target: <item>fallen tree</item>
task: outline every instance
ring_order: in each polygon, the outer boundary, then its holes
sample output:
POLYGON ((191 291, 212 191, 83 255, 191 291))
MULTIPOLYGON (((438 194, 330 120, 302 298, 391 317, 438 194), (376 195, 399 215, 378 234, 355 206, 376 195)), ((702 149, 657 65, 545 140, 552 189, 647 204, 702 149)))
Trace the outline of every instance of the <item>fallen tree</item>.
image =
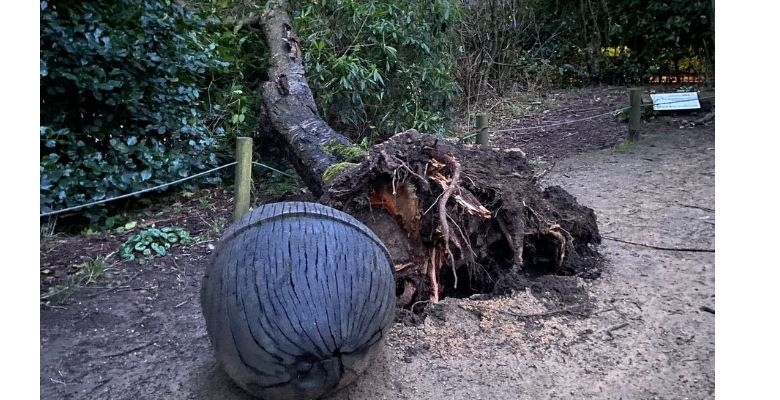
POLYGON ((404 306, 426 301, 436 302, 445 293, 469 293, 490 291, 500 281, 520 272, 574 274, 590 277, 598 275, 599 256, 595 247, 601 240, 593 210, 578 204, 572 196, 559 187, 541 188, 521 149, 489 149, 460 144, 410 130, 397 134, 366 152, 353 145, 348 138, 332 129, 318 115, 313 95, 307 83, 302 58, 302 43, 294 34, 285 1, 271 1, 259 19, 271 52, 270 80, 263 85, 264 119, 270 125, 274 140, 283 148, 304 182, 321 203, 343 210, 369 226, 386 243, 395 264, 398 304, 404 306))

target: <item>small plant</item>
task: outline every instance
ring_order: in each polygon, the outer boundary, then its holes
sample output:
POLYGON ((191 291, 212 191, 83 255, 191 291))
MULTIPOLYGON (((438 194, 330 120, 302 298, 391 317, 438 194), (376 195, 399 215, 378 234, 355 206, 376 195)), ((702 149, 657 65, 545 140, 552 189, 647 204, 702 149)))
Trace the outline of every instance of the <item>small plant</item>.
POLYGON ((177 202, 171 205, 171 211, 174 213, 179 213, 182 211, 184 207, 182 203, 181 202, 177 202))
POLYGON ((532 166, 532 168, 536 170, 540 170, 546 168, 549 164, 550 163, 541 156, 536 157, 528 160, 528 164, 532 166))
POLYGON ((122 234, 130 231, 136 227, 137 225, 137 221, 130 221, 121 226, 120 226, 114 230, 118 234, 122 234))
POLYGON ((522 113, 520 106, 514 103, 511 103, 507 105, 506 110, 512 117, 519 117, 522 113))
POLYGON ((192 242, 192 238, 187 230, 179 227, 169 227, 157 228, 152 226, 130 237, 126 242, 121 245, 119 252, 124 259, 131 260, 135 258, 136 252, 142 255, 146 258, 151 258, 155 256, 164 256, 174 243, 178 243, 187 244, 192 242))
POLYGON ((56 216, 48 219, 45 223, 40 224, 40 239, 42 240, 50 238, 56 235, 56 228, 57 220, 56 216))
POLYGON ((212 197, 211 193, 208 193, 198 198, 198 202, 201 208, 208 209, 213 209, 214 205, 212 201, 212 197))
POLYGON ((637 142, 633 141, 625 140, 619 142, 613 147, 613 151, 616 153, 626 153, 630 152, 636 148, 637 142))
POLYGON ((228 220, 226 218, 220 217, 215 220, 209 224, 211 232, 210 232, 213 236, 214 237, 219 237, 219 236, 224 230, 228 224, 228 220))
MULTIPOLYGON (((75 266, 76 271, 72 274, 68 276, 66 282, 48 288, 47 292, 41 296, 41 300, 49 301, 57 299, 64 300, 80 288, 89 284, 97 282, 112 266, 107 263, 110 256, 98 256, 75 266)), ((47 275, 52 274, 49 269, 43 269, 40 274, 47 275)))
POLYGON ((77 266, 78 270, 75 275, 80 278, 84 285, 96 282, 106 271, 109 268, 106 264, 106 257, 99 256, 92 259, 90 259, 83 263, 77 266))

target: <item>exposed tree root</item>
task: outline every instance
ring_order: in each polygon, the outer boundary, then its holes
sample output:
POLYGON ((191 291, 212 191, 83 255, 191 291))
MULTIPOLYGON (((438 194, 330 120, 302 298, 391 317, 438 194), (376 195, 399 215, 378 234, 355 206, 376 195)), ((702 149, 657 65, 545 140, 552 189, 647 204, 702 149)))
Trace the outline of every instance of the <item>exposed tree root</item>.
POLYGON ((388 246, 395 263, 400 305, 407 306, 416 301, 428 300, 433 304, 449 292, 469 293, 490 291, 493 285, 502 275, 524 269, 533 272, 594 276, 598 274, 599 258, 594 246, 600 242, 593 211, 576 203, 575 199, 559 188, 541 189, 533 177, 534 172, 520 152, 479 149, 456 144, 410 130, 374 147, 361 165, 334 179, 321 201, 346 211, 370 226, 388 246), (445 263, 449 266, 447 274, 441 274, 445 263))

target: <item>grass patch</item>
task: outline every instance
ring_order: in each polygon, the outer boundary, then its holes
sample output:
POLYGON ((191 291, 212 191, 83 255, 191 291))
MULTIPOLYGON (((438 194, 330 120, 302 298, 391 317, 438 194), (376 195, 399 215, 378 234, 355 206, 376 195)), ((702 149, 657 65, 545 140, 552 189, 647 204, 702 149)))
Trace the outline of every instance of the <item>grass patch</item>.
MULTIPOLYGON (((90 284, 97 282, 113 265, 108 263, 110 256, 97 256, 75 266, 75 272, 69 275, 67 279, 64 283, 50 287, 40 298, 42 301, 49 302, 53 301, 57 302, 65 300, 78 290, 90 284)), ((47 275, 52 272, 48 269, 42 269, 41 274, 47 275)))
POLYGON ((619 142, 612 148, 613 152, 618 153, 628 153, 636 149, 638 141, 634 141, 624 140, 619 142))

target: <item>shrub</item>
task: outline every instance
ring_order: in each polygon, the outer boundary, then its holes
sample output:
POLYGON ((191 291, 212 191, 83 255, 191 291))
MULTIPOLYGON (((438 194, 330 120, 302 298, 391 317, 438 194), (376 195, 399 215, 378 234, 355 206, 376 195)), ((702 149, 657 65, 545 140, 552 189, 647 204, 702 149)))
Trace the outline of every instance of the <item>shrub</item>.
POLYGON ((209 132, 201 91, 209 74, 225 69, 229 65, 218 58, 217 45, 205 34, 209 23, 195 12, 174 2, 158 0, 134 1, 57 2, 57 5, 41 2, 40 64, 41 116, 40 206, 43 211, 95 201, 149 187, 193 174, 218 164, 214 140, 224 131, 219 127, 209 132))
POLYGON ((292 1, 292 9, 297 11, 294 20, 295 28, 304 45, 304 59, 307 70, 307 77, 323 116, 335 128, 347 131, 355 141, 374 136, 386 136, 407 128, 415 128, 428 133, 444 134, 446 122, 459 89, 451 74, 453 63, 451 55, 451 28, 461 13, 460 3, 455 0, 413 1, 388 0, 382 1, 340 0, 299 1, 292 1))

